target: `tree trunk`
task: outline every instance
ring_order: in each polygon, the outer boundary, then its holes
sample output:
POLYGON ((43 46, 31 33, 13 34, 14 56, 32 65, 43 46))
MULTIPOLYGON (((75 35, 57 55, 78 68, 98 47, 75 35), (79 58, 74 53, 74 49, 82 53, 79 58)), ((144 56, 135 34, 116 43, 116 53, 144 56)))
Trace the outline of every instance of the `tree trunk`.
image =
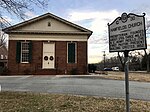
POLYGON ((122 66, 122 71, 124 71, 125 64, 122 59, 122 58, 119 53, 118 51, 118 56, 121 64, 122 66))
POLYGON ((149 63, 149 53, 148 55, 145 49, 144 50, 146 56, 147 64, 147 72, 150 72, 149 63))

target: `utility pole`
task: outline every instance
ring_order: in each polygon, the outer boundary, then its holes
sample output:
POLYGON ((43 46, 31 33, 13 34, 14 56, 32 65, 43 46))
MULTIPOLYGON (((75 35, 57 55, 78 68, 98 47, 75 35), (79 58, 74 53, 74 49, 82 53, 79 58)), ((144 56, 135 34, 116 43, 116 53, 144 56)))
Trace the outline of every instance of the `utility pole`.
POLYGON ((106 55, 104 50, 103 53, 104 51, 103 57, 104 55, 104 69, 105 67, 105 57, 106 55))

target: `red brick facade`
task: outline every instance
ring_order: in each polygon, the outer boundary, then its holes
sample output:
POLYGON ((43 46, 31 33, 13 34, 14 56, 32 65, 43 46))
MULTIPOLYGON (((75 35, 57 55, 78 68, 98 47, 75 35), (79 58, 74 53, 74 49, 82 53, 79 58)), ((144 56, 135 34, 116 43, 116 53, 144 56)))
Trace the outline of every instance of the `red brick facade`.
POLYGON ((27 74, 48 75, 55 75, 72 74, 72 72, 76 72, 78 74, 86 74, 87 72, 87 41, 78 41, 76 42, 77 48, 77 58, 76 56, 77 62, 72 64, 68 63, 67 62, 67 41, 53 41, 55 44, 55 69, 42 69, 43 50, 43 42, 45 41, 32 41, 32 58, 31 63, 17 63, 16 58, 16 47, 17 41, 15 40, 9 40, 9 44, 8 59, 8 68, 10 72, 10 74, 27 74))
POLYGON ((58 75, 69 74, 87 74, 87 44, 88 38, 92 35, 92 31, 77 25, 61 18, 50 13, 47 13, 42 15, 15 25, 9 27, 2 30, 6 33, 9 34, 9 38, 8 61, 8 69, 10 74, 17 75, 22 74, 45 75, 55 75, 60 74, 58 75), (50 27, 49 23, 51 23, 50 27))

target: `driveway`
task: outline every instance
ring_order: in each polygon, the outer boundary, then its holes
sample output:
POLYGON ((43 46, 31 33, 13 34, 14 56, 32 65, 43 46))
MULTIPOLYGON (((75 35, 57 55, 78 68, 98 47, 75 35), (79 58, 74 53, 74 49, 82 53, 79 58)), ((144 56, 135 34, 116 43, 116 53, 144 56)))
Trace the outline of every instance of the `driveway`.
MULTIPOLYGON (((26 91, 37 92, 50 93, 54 93, 80 95, 97 96, 102 97, 121 98, 125 98, 125 83, 124 81, 114 80, 101 79, 97 77, 93 76, 92 77, 86 76, 0 76, 0 83, 2 91, 26 91)), ((133 99, 137 99, 146 100, 150 101, 150 83, 138 82, 130 81, 130 98, 133 99)))

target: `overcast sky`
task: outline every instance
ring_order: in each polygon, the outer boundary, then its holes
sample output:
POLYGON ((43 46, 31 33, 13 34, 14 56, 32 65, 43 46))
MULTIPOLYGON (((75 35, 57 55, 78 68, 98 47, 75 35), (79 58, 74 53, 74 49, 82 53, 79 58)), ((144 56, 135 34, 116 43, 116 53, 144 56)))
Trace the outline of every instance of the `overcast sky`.
MULTIPOLYGON (((26 13, 29 17, 30 18, 41 15, 47 12, 53 13, 54 14, 67 20, 77 24, 86 28, 93 31, 93 34, 88 41, 88 62, 91 63, 95 63, 100 62, 103 58, 103 51, 106 51, 106 57, 108 57, 114 55, 109 53, 108 37, 108 28, 107 23, 110 23, 124 12, 129 13, 133 13, 137 14, 142 15, 142 13, 146 13, 146 24, 149 23, 150 25, 150 0, 46 0, 44 1, 48 1, 48 7, 44 10, 34 7, 32 8, 36 11, 32 12, 26 12, 26 13)), ((9 16, 9 21, 14 24, 15 24, 22 21, 18 19, 13 16, 9 16)), ((148 34, 147 37, 150 37, 148 34)))

